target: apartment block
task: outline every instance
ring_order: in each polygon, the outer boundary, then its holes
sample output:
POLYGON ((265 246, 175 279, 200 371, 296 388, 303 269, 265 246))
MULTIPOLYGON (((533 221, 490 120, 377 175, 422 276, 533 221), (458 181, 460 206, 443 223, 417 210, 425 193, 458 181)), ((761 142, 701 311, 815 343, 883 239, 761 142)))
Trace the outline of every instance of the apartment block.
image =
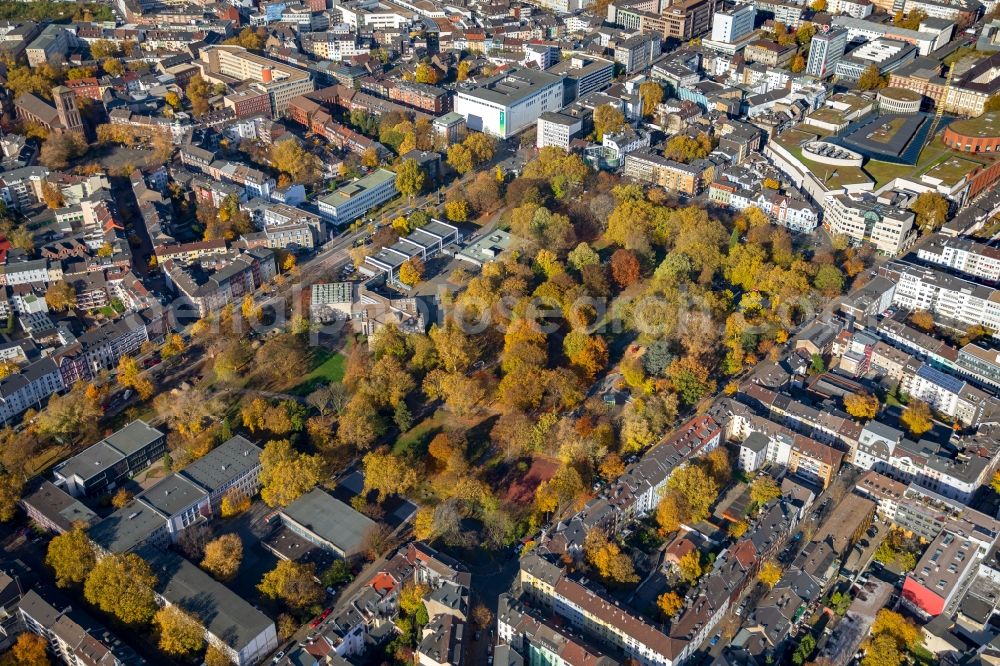
POLYGON ((624 175, 638 181, 660 186, 668 191, 677 192, 691 196, 698 194, 702 186, 703 170, 695 166, 685 164, 668 159, 648 149, 636 151, 626 155, 624 163, 624 175))
POLYGON ((920 260, 931 263, 963 273, 973 278, 989 282, 1000 282, 1000 250, 994 247, 967 237, 951 237, 940 234, 935 234, 917 250, 917 256, 920 260))
POLYGON ((914 310, 926 310, 932 312, 936 317, 961 326, 982 325, 994 331, 1000 331, 1000 291, 971 281, 962 279, 935 269, 917 266, 903 262, 894 262, 882 268, 883 275, 897 282, 892 301, 895 305, 914 310))

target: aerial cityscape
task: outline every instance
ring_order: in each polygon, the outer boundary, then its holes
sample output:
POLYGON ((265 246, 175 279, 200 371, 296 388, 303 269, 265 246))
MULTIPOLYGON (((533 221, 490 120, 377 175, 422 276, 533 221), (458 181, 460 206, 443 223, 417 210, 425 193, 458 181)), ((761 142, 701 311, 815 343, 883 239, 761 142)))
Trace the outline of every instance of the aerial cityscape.
POLYGON ((902 666, 1000 665, 1000 0, 0 0, 0 666, 257 666, 902 666))

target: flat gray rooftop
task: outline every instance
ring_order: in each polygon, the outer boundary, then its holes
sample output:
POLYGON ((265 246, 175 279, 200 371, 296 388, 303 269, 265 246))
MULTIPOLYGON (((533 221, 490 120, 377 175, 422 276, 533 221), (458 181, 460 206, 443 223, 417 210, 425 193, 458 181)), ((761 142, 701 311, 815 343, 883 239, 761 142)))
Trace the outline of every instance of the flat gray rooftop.
POLYGON ((304 495, 285 508, 282 513, 290 519, 346 553, 354 553, 360 550, 362 543, 366 536, 377 524, 348 505, 336 499, 322 490, 317 488, 304 495))

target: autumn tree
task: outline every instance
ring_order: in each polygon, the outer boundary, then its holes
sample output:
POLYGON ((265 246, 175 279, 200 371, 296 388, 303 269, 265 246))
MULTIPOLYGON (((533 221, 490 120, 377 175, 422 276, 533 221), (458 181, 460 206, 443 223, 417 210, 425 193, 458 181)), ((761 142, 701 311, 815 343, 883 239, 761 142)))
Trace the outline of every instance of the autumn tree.
POLYGON ((638 582, 639 578, 635 572, 633 563, 626 553, 622 553, 617 543, 610 541, 605 533, 601 529, 593 528, 586 534, 584 546, 584 554, 588 563, 593 566, 601 578, 608 581, 621 584, 638 582))
POLYGON ((315 569, 314 564, 304 564, 286 560, 280 560, 275 568, 265 574, 257 588, 265 596, 272 599, 280 599, 293 608, 303 609, 322 600, 323 596, 323 589, 315 580, 315 569))
POLYGON ((911 651, 918 649, 923 643, 923 636, 920 629, 898 612, 883 608, 879 610, 870 630, 873 636, 889 635, 896 641, 899 648, 911 651))
POLYGON ((934 331, 935 327, 935 323, 933 314, 926 310, 915 310, 909 317, 909 322, 923 331, 928 332, 934 331))
POLYGON ((396 186, 400 193, 404 196, 410 197, 418 195, 423 189, 426 179, 426 175, 424 171, 414 159, 406 159, 401 162, 396 170, 396 186))
POLYGON ((193 115, 198 116, 203 115, 209 111, 209 102, 212 92, 211 85, 199 74, 195 74, 189 81, 185 90, 185 94, 191 104, 193 115))
POLYGON ((53 569, 57 585, 63 588, 83 583, 96 562, 96 555, 92 544, 84 530, 80 526, 76 526, 72 529, 56 536, 50 541, 45 560, 46 564, 53 569))
POLYGON ((423 280, 424 270, 424 264, 418 257, 414 256, 403 262, 398 269, 399 279, 402 284, 412 287, 417 285, 423 280))
POLYGON ((154 589, 156 578, 148 564, 135 553, 109 554, 100 559, 91 570, 86 579, 84 586, 84 595, 87 601, 126 624, 133 625, 145 624, 151 619, 156 609, 154 589))
POLYGON ((220 511, 221 517, 226 518, 232 517, 241 514, 250 508, 251 504, 251 499, 245 492, 233 487, 224 495, 220 504, 220 511))
POLYGON ((204 557, 200 566, 217 579, 223 581, 232 580, 238 571, 242 560, 243 552, 243 544, 238 534, 225 534, 205 544, 204 557))
POLYGON ((844 407, 848 414, 855 418, 869 420, 875 418, 880 407, 880 403, 877 397, 871 394, 863 393, 847 393, 843 398, 844 407))
POLYGON ((11 649, 11 653, 15 660, 16 666, 47 666, 51 663, 46 652, 48 643, 43 637, 31 632, 25 632, 20 634, 11 649))
POLYGON ((62 170, 68 167, 70 161, 83 155, 87 148, 86 142, 78 132, 51 133, 43 144, 39 154, 39 162, 51 169, 62 170))
POLYGON ((593 117, 594 131, 597 142, 601 142, 604 136, 609 134, 613 134, 622 130, 625 125, 625 117, 621 110, 610 104, 604 104, 599 106, 594 110, 593 117))
POLYGON ((438 71, 431 65, 424 63, 420 63, 416 68, 414 75, 414 80, 418 83, 433 85, 438 82, 438 71))
POLYGON ((881 75, 878 67, 873 63, 868 65, 862 73, 856 85, 859 90, 865 91, 879 89, 884 87, 888 84, 886 78, 881 75))
POLYGON ((221 649, 214 645, 210 644, 206 652, 204 659, 205 666, 232 666, 232 661, 221 649))
POLYGON ((773 561, 767 561, 762 565, 758 575, 759 580, 769 588, 773 588, 781 579, 783 571, 779 564, 773 561))
POLYGON ((678 573, 682 581, 690 585, 694 585, 702 575, 704 571, 701 564, 701 553, 696 549, 682 556, 677 563, 678 573))
POLYGON ((176 606, 170 605, 162 608, 156 612, 153 618, 153 622, 160 634, 159 647, 168 654, 175 655, 183 655, 195 653, 202 649, 205 643, 205 630, 197 620, 176 606))
POLYGON ((111 499, 112 506, 117 509, 121 509, 133 500, 133 494, 125 488, 121 486, 111 499))
POLYGON ((294 138, 273 143, 270 152, 270 159, 275 168, 289 176, 294 183, 313 184, 321 178, 322 172, 322 163, 317 156, 305 150, 303 146, 294 138))
POLYGON ((261 463, 260 481, 261 485, 261 497, 268 506, 275 507, 286 506, 303 494, 314 488, 322 477, 323 463, 319 455, 302 453, 294 450, 287 439, 269 441, 260 455, 261 463))
POLYGON ((455 171, 461 175, 468 173, 474 168, 472 152, 466 146, 457 143, 449 147, 447 153, 447 162, 455 171))
POLYGON ((117 370, 117 379, 119 384, 126 388, 134 390, 141 400, 147 400, 152 396, 155 390, 154 386, 151 380, 143 374, 141 369, 136 361, 133 357, 127 355, 123 355, 120 360, 117 370))
POLYGON ((65 280, 51 282, 45 293, 45 301, 49 308, 56 311, 67 311, 75 308, 77 303, 77 295, 73 286, 65 280))
POLYGON ((456 222, 463 222, 468 220, 469 212, 468 202, 463 199, 453 199, 446 202, 444 208, 446 217, 449 221, 456 222))
POLYGON ((683 599, 675 591, 669 591, 660 595, 657 599, 657 606, 666 618, 671 618, 677 615, 683 608, 683 599))
POLYGON ((664 150, 664 157, 686 164, 708 156, 712 149, 712 142, 708 135, 700 131, 696 137, 692 137, 681 134, 675 136, 668 141, 664 150))
POLYGON ((417 476, 415 471, 407 466, 401 459, 386 450, 369 452, 363 459, 365 485, 364 490, 365 494, 373 490, 378 491, 378 501, 382 503, 390 494, 402 495, 415 486, 417 481, 417 476))
POLYGON ((663 101, 664 93, 662 86, 655 81, 649 80, 640 85, 639 91, 642 102, 643 115, 647 117, 653 116, 658 106, 663 101))
POLYGON ((622 248, 614 252, 611 258, 611 273, 613 278, 620 288, 624 289, 638 281, 640 274, 640 266, 637 257, 632 251, 622 248))
POLYGON ((750 498, 753 503, 759 506, 763 506, 775 499, 781 496, 781 490, 777 483, 771 476, 765 474, 756 478, 751 485, 750 492, 750 498))
POLYGON ((928 190, 918 195, 910 205, 910 209, 915 213, 918 226, 927 231, 935 231, 943 225, 947 218, 949 207, 948 200, 938 192, 928 190))
POLYGON ((918 400, 912 400, 900 416, 900 421, 912 436, 918 437, 929 431, 933 428, 933 416, 929 405, 925 402, 918 400))
POLYGON ((792 73, 800 73, 805 70, 807 63, 805 57, 800 53, 796 53, 792 60, 790 64, 790 69, 792 73))

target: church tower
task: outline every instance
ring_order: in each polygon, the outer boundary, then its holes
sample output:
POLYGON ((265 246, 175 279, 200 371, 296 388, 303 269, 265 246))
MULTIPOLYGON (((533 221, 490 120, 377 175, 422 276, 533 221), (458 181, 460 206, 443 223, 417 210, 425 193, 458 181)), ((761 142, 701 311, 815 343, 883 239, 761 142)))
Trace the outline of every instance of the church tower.
POLYGON ((74 92, 65 86, 59 85, 52 90, 54 104, 60 121, 62 125, 63 131, 72 131, 83 132, 83 125, 81 117, 75 101, 76 96, 74 92))

